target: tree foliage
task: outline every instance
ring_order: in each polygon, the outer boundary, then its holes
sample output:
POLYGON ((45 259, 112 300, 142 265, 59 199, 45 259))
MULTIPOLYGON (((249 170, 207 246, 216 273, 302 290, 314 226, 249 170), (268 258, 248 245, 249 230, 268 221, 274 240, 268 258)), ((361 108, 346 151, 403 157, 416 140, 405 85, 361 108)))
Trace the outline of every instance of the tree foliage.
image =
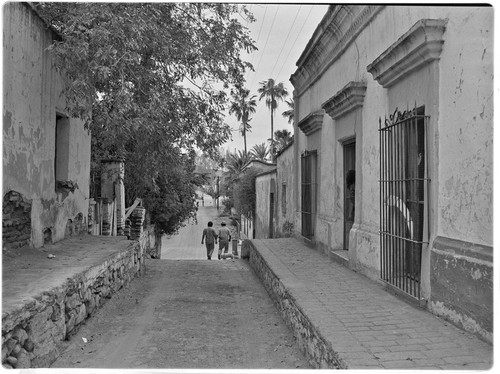
POLYGON ((68 115, 82 118, 92 133, 92 164, 97 168, 101 159, 112 157, 124 158, 126 167, 125 182, 128 204, 136 197, 142 197, 154 223, 159 223, 161 232, 174 233, 182 221, 194 211, 193 167, 196 148, 210 155, 216 154, 218 147, 231 137, 230 127, 224 122, 223 112, 228 104, 227 90, 242 86, 245 71, 252 66, 240 58, 243 51, 252 52, 255 48, 247 30, 239 21, 253 21, 253 17, 244 6, 221 3, 146 3, 49 2, 35 4, 38 12, 62 36, 51 47, 57 66, 64 72, 68 115))
POLYGON ((293 140, 293 135, 289 130, 285 129, 281 130, 276 130, 274 134, 276 149, 277 152, 279 152, 288 146, 293 140))
POLYGON ((251 155, 255 158, 262 161, 268 161, 268 157, 270 153, 270 149, 269 148, 265 143, 260 143, 262 144, 255 144, 251 150, 251 155))
POLYGON ((286 104, 287 104, 288 108, 286 111, 282 112, 282 116, 286 118, 289 124, 293 123, 294 117, 294 100, 293 98, 289 100, 285 100, 286 104))
POLYGON ((255 99, 256 95, 250 95, 250 90, 241 87, 236 91, 231 92, 232 100, 231 105, 229 111, 230 114, 235 114, 237 120, 241 122, 240 130, 244 139, 244 151, 247 152, 246 133, 252 129, 249 123, 251 119, 249 117, 251 113, 255 113, 257 104, 255 99))
POLYGON ((251 168, 244 171, 240 176, 237 182, 234 186, 233 195, 233 200, 234 206, 236 210, 239 214, 243 214, 249 217, 252 217, 255 210, 256 203, 256 199, 255 180, 257 175, 260 171, 254 168, 251 168))

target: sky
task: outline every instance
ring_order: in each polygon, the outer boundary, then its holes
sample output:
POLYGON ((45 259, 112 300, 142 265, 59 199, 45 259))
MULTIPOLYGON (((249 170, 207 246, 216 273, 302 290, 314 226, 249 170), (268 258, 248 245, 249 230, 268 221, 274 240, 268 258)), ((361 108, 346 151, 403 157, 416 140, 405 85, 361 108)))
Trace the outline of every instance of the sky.
MULTIPOLYGON (((253 14, 257 21, 243 25, 249 28, 251 37, 259 49, 250 55, 244 54, 243 59, 249 62, 254 66, 255 72, 247 72, 246 77, 246 88, 250 90, 251 94, 256 94, 261 82, 273 77, 277 83, 282 82, 289 93, 288 99, 293 98, 293 87, 289 79, 296 70, 296 63, 315 30, 328 9, 328 5, 320 3, 295 2, 288 4, 272 3, 256 3, 248 4, 247 7, 253 14)), ((256 112, 251 117, 252 130, 247 135, 247 146, 249 151, 254 145, 266 142, 271 137, 270 121, 270 110, 266 107, 264 98, 260 102, 257 95, 257 103, 256 112)), ((227 149, 231 152, 244 149, 243 138, 238 130, 240 125, 234 115, 226 115, 226 121, 233 130, 233 140, 222 146, 223 150, 227 149)), ((281 129, 286 129, 293 133, 293 125, 288 123, 281 113, 289 109, 285 102, 279 102, 274 118, 274 131, 281 129)))

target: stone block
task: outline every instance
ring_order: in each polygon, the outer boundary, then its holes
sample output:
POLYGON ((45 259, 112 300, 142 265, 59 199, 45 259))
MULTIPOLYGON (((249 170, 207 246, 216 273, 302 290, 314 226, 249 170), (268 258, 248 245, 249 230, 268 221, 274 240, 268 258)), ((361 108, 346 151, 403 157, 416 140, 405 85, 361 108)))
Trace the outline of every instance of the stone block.
POLYGON ((34 343, 31 339, 27 339, 24 344, 24 349, 28 352, 33 352, 34 348, 34 343))
POLYGON ((16 327, 12 335, 12 337, 18 341, 21 346, 23 345, 28 336, 27 332, 23 329, 19 327, 16 327))
POLYGON ((8 358, 7 356, 6 363, 10 365, 14 368, 18 367, 17 366, 17 362, 18 362, 17 358, 13 357, 14 356, 9 356, 8 358))
POLYGON ((8 339, 5 345, 7 352, 7 356, 10 355, 10 354, 17 344, 17 341, 15 339, 11 338, 9 339, 8 339))
POLYGON ((31 332, 33 340, 37 342, 37 335, 43 335, 44 331, 46 331, 48 326, 47 321, 49 321, 52 314, 53 310, 51 306, 47 306, 47 307, 38 313, 34 314, 29 323, 29 328, 31 332))
POLYGON ((75 319, 75 325, 79 325, 80 324, 86 319, 87 315, 86 307, 85 304, 81 304, 78 308, 78 312, 75 319))
POLYGON ((70 296, 67 297, 65 303, 65 311, 67 312, 74 309, 78 306, 81 305, 82 301, 79 296, 76 292, 70 296))
POLYGON ((18 361, 17 364, 16 368, 30 368, 31 366, 31 360, 28 353, 25 349, 21 349, 21 350, 17 358, 18 361))

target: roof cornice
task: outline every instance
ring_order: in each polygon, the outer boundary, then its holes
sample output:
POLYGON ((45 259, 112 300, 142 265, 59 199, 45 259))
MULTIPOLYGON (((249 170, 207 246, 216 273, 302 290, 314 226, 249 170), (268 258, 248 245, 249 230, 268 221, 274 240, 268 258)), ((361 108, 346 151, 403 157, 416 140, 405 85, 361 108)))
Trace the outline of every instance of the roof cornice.
POLYGON ((359 34, 384 7, 379 5, 335 5, 330 7, 309 41, 305 49, 297 62, 297 69, 295 73, 291 75, 290 80, 296 91, 298 97, 319 79, 323 74, 342 54, 351 44, 359 34))

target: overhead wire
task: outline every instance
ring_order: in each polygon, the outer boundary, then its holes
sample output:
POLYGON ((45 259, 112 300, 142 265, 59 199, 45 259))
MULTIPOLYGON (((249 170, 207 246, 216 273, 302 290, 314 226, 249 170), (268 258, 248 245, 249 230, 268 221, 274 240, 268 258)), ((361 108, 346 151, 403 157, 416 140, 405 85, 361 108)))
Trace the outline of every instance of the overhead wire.
POLYGON ((288 31, 287 35, 280 51, 274 65, 270 75, 273 76, 274 70, 277 65, 277 64, 285 46, 287 44, 291 31, 293 28, 297 19, 299 13, 302 6, 301 4, 298 9, 294 19, 288 31))
MULTIPOLYGON (((263 55, 265 54, 265 50, 267 46, 272 30, 274 26, 275 21, 279 8, 279 6, 276 6, 276 10, 271 26, 270 30, 269 30, 265 45, 260 56, 259 62, 256 69, 255 68, 256 72, 257 72, 260 66, 260 64, 262 60, 263 55)), ((252 87, 255 80, 255 75, 251 85, 249 86, 252 87)))
POLYGON ((313 4, 309 10, 309 12, 299 32, 298 33, 296 38, 292 44, 292 45, 288 53, 288 54, 283 63, 278 74, 277 73, 278 77, 281 73, 285 64, 288 60, 288 58, 290 54, 293 49, 293 45, 295 45, 296 41, 297 41, 299 36, 300 36, 302 31, 308 20, 314 6, 313 4))
MULTIPOLYGON (((264 14, 260 28, 258 34, 256 42, 256 46, 257 45, 259 40, 263 25, 264 25, 268 6, 266 5, 265 7, 264 14)), ((255 58, 255 54, 256 53, 252 54, 252 59, 251 63, 253 64, 254 56, 255 58)))

